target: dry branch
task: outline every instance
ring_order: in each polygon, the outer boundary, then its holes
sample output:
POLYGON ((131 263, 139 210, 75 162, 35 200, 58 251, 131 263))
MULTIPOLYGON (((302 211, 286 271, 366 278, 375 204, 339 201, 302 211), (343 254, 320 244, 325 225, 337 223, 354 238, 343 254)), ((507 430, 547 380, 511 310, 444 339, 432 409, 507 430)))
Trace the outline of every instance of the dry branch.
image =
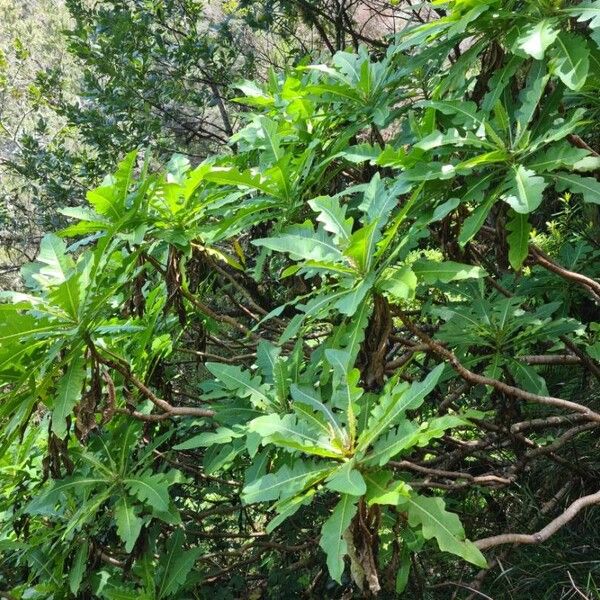
POLYGON ((400 313, 401 318, 407 328, 429 346, 430 350, 448 362, 464 380, 474 384, 478 384, 492 387, 505 395, 540 404, 571 410, 585 415, 592 421, 600 422, 600 414, 580 404, 559 398, 535 394, 497 380, 474 373, 462 365, 454 353, 442 346, 413 324, 411 320, 404 314, 400 313))
POLYGON ((482 539, 475 542, 475 545, 481 550, 504 544, 537 544, 545 541, 574 518, 583 508, 600 503, 600 490, 594 494, 582 497, 571 504, 562 514, 536 533, 530 534, 507 533, 482 539))

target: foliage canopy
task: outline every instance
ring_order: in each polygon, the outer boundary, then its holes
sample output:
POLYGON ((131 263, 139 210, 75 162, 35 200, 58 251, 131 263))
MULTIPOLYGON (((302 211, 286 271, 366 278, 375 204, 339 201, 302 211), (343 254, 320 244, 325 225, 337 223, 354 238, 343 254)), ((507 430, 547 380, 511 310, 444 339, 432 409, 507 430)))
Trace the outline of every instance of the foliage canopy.
MULTIPOLYGON (((36 261, 22 268, 23 289, 3 293, 0 308, 0 482, 0 572, 12 598, 138 598, 239 597, 246 585, 266 597, 367 595, 425 597, 424 576, 448 595, 447 579, 480 584, 506 544, 543 542, 560 528, 560 518, 597 503, 600 349, 598 204, 600 197, 597 115, 600 72, 600 2, 457 0, 430 3, 441 11, 405 28, 385 47, 340 50, 320 64, 303 61, 260 82, 235 82, 241 127, 227 132, 229 148, 194 165, 178 153, 161 169, 154 169, 150 153, 131 151, 82 204, 59 209, 70 224, 44 236, 36 261), (549 523, 550 530, 534 540, 500 535, 515 530, 532 533, 549 523), (510 508, 517 497, 521 518, 510 508)), ((113 76, 133 77, 136 41, 131 37, 131 63, 113 76)), ((118 34, 119 22, 99 31, 97 43, 118 34)), ((163 15, 157 13, 142 25, 151 31, 163 15)), ((161 124, 137 122, 141 135, 161 124)), ((130 95, 112 100, 131 106, 130 95)))

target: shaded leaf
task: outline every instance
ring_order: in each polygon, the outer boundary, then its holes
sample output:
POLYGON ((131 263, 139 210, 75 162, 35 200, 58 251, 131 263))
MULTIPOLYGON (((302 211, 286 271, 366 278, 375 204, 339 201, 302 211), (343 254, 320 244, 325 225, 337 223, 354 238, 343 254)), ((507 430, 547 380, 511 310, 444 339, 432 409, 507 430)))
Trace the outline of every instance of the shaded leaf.
POLYGON ((146 473, 141 475, 132 477, 128 477, 123 480, 125 484, 134 495, 141 501, 147 504, 157 512, 167 512, 169 508, 169 496, 168 489, 169 483, 165 476, 161 474, 154 474, 146 473))
POLYGON ((123 496, 117 503, 115 510, 115 519, 117 526, 117 532, 122 541, 125 543, 125 549, 127 553, 131 552, 140 533, 143 524, 143 520, 137 516, 134 506, 127 496, 123 496))
POLYGON ((158 589, 158 598, 165 598, 171 596, 180 590, 184 586, 191 571, 197 559, 201 552, 201 548, 195 548, 188 550, 182 550, 184 538, 183 532, 178 528, 174 534, 169 537, 165 554, 161 558, 162 575, 158 589))
POLYGON ((508 258, 511 265, 516 271, 520 270, 529 252, 528 246, 529 242, 530 226, 527 215, 520 214, 513 211, 511 218, 506 225, 509 232, 507 239, 509 250, 508 258))
POLYGON ((593 178, 589 177, 582 177, 577 175, 573 175, 565 173, 557 173, 553 175, 556 181, 556 189, 560 192, 568 189, 572 192, 578 194, 582 194, 584 201, 589 203, 600 204, 600 182, 593 178))
POLYGON ((72 593, 76 595, 80 588, 85 572, 89 549, 89 542, 86 540, 81 540, 79 543, 70 569, 68 578, 69 582, 69 588, 72 593))
POLYGON ((346 541, 343 538, 344 533, 348 528, 357 510, 356 504, 357 500, 356 496, 343 495, 331 515, 322 527, 322 534, 320 540, 320 545, 327 555, 327 565, 331 578, 340 583, 344 568, 344 558, 348 550, 346 541))
POLYGON ((52 430, 57 436, 62 438, 66 432, 66 419, 72 412, 75 405, 79 400, 81 395, 83 383, 86 377, 86 362, 82 356, 78 356, 72 360, 68 367, 66 372, 60 380, 54 400, 52 416, 52 430))

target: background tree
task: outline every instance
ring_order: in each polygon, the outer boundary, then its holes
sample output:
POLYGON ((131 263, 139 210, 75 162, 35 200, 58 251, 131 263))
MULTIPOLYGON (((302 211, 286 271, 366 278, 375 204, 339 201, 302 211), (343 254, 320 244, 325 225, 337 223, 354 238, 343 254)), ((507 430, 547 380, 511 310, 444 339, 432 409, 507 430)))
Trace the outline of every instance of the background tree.
POLYGON ((35 79, 39 72, 69 73, 64 79, 65 94, 70 94, 69 82, 76 78, 74 65, 60 32, 68 23, 68 15, 62 3, 47 0, 16 2, 3 1, 0 5, 2 28, 0 32, 0 175, 2 200, 0 218, 2 265, 0 276, 14 274, 22 262, 33 259, 42 231, 58 227, 56 206, 67 202, 69 194, 61 193, 73 171, 68 158, 73 139, 72 131, 65 120, 57 115, 47 103, 35 79), (68 180, 57 187, 55 181, 68 180))

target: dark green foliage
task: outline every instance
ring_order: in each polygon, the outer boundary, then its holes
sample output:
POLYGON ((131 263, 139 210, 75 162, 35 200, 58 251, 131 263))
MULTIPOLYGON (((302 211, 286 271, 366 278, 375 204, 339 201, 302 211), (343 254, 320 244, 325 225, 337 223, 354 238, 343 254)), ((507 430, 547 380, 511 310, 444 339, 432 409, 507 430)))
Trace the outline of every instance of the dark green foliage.
MULTIPOLYGON (((196 164, 176 153, 162 169, 153 168, 153 154, 131 151, 101 184, 87 192, 85 205, 61 208, 69 226, 43 238, 37 260, 22 269, 23 290, 3 293, 0 307, 1 445, 0 546, 2 586, 15 598, 225 598, 366 597, 448 598, 466 588, 496 598, 558 598, 597 593, 598 429, 600 421, 600 294, 596 123, 587 120, 588 94, 596 92, 600 3, 460 1, 434 4, 423 23, 409 26, 387 46, 336 52, 327 63, 303 63, 259 82, 235 81, 238 124, 227 149, 196 164), (552 524, 539 539, 493 538, 506 533, 534 533, 552 524), (554 519, 587 501, 566 524, 554 519)), ((150 146, 160 158, 163 140, 181 143, 182 130, 147 106, 175 104, 182 114, 208 97, 210 86, 188 89, 200 63, 221 76, 237 53, 215 53, 192 29, 197 3, 110 2, 92 11, 72 2, 78 21, 72 47, 82 58, 101 48, 85 78, 95 100, 84 111, 63 104, 64 115, 90 133, 106 165, 125 144, 150 146), (170 86, 149 84, 167 55, 182 70, 170 86), (117 114, 127 125, 115 136, 109 120, 117 114), (182 37, 164 26, 181 16, 182 37), (108 60, 119 39, 122 53, 108 60)), ((258 6, 246 5, 249 20, 258 6)))

